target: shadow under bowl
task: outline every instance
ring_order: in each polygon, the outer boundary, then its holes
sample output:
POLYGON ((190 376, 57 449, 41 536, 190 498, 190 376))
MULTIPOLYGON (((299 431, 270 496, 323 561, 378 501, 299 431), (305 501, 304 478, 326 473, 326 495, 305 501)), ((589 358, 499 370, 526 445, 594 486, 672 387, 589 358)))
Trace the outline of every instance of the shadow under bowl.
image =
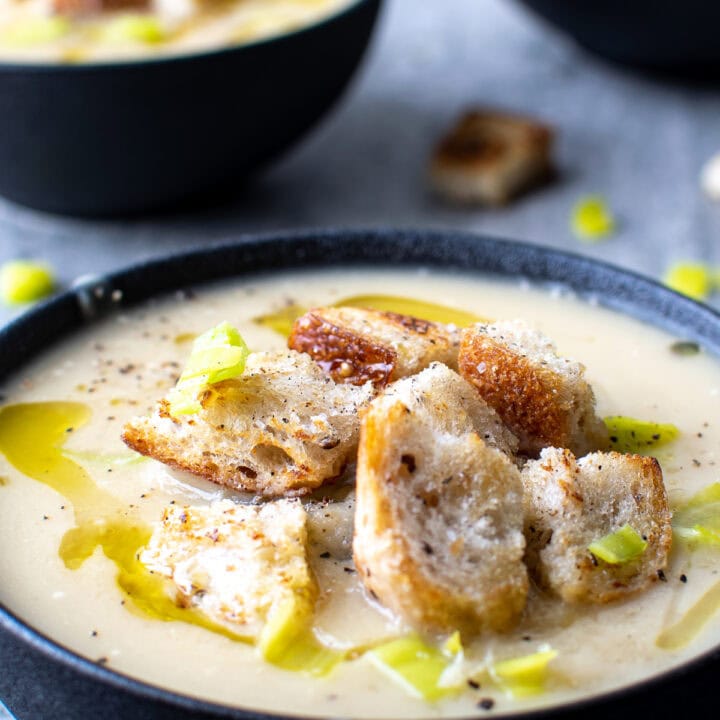
POLYGON ((210 198, 241 182, 283 152, 306 133, 337 100, 362 59, 378 15, 381 0, 358 0, 334 15, 297 31, 257 42, 207 52, 134 61, 87 64, 0 64, 0 194, 19 203, 50 212, 88 216, 118 216, 177 206, 185 201, 210 198))

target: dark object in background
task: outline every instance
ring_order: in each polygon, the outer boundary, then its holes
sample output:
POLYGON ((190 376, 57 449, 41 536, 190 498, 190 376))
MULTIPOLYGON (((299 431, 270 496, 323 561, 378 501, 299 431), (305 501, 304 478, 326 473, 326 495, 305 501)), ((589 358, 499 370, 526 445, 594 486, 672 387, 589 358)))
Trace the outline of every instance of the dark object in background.
MULTIPOLYGON (((720 314, 643 277, 590 259, 532 245, 455 232, 363 230, 357 231, 313 231, 273 237, 248 239, 144 263, 63 294, 30 311, 0 331, 0 382, 31 360, 88 323, 88 319, 169 292, 205 282, 291 269, 346 266, 379 268, 423 267, 533 282, 572 289, 581 297, 591 296, 598 303, 676 333, 716 356, 720 355, 720 314)), ((33 630, 0 603, 0 696, 22 720, 209 720, 216 717, 237 720, 283 720, 283 716, 220 706, 156 688, 116 673, 104 665, 77 656, 33 630)), ((720 648, 716 647, 693 661, 623 689, 556 708, 512 715, 517 720, 624 720, 716 717, 717 697, 715 686, 720 668, 720 648)))
POLYGON ((378 13, 381 0, 360 0, 335 15, 301 30, 251 44, 168 58, 100 64, 0 64, 0 194, 25 205, 54 212, 82 215, 122 215, 173 206, 189 198, 209 197, 241 181, 297 141, 323 115, 342 92, 362 58, 378 13))
POLYGON ((573 37, 580 45, 610 60, 650 70, 664 71, 700 77, 720 77, 720 41, 718 35, 720 24, 720 3, 715 0, 518 0, 573 37))

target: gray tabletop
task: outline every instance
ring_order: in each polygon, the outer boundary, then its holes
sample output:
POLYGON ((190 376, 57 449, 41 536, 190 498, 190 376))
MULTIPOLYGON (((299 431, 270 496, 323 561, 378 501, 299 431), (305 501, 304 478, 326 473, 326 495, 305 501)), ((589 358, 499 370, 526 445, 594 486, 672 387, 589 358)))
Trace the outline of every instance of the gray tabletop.
MULTIPOLYGON (((720 90, 672 84, 628 73, 590 57, 508 0, 388 0, 381 26, 360 75, 340 106, 295 150, 231 203, 215 208, 119 222, 78 220, 45 215, 0 200, 0 261, 17 256, 37 256, 52 262, 65 284, 80 274, 117 268, 140 259, 253 231, 320 226, 398 225, 460 228, 530 241, 590 254, 653 275, 660 275, 669 262, 683 257, 720 262, 720 204, 712 204, 699 190, 698 175, 703 162, 720 147, 720 90), (557 127, 558 181, 503 209, 462 210, 442 206, 426 191, 425 168, 430 147, 458 112, 474 104, 527 112, 557 127), (592 247, 578 242, 569 231, 569 211, 577 198, 588 191, 604 194, 619 218, 619 231, 610 241, 592 247)), ((0 309, 0 322, 11 315, 0 309)))

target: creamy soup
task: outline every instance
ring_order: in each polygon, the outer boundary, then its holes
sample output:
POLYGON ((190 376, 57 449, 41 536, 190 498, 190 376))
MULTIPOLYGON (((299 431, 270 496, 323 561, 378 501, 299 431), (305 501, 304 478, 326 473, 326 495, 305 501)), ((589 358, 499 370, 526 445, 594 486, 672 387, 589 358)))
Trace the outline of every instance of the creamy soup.
POLYGON ((104 61, 193 52, 252 42, 295 30, 317 22, 350 4, 353 0, 0 0, 0 61, 47 62, 81 62, 104 61))
POLYGON ((522 318, 556 340, 559 352, 582 361, 596 393, 600 416, 621 415, 677 425, 680 437, 657 451, 673 508, 717 480, 720 421, 717 416, 720 370, 717 360, 656 329, 562 293, 470 277, 412 271, 388 272, 358 270, 276 275, 235 284, 203 288, 118 314, 55 347, 5 385, 0 419, 0 535, 0 601, 30 625, 88 659, 151 684, 196 697, 247 708, 309 716, 384 717, 477 716, 480 707, 494 714, 559 704, 628 685, 677 666, 720 643, 719 586, 720 549, 704 543, 693 549, 676 540, 664 577, 645 592, 621 603, 572 607, 532 589, 523 619, 508 635, 482 634, 465 648, 465 668, 531 655, 549 646, 558 654, 548 667, 542 692, 516 698, 488 678, 433 702, 420 699, 378 669, 362 651, 377 642, 404 636, 409 630, 365 594, 351 559, 352 474, 306 501, 310 516, 310 560, 321 590, 314 617, 314 634, 329 647, 357 649, 323 677, 277 668, 262 660, 256 648, 190 610, 183 610, 135 573, 133 557, 147 537, 126 528, 152 527, 169 504, 204 505, 218 498, 250 499, 131 453, 119 439, 123 425, 133 415, 150 413, 155 402, 174 383, 196 335, 226 319, 238 328, 252 350, 284 348, 283 328, 297 304, 306 307, 335 303, 350 296, 388 295, 419 299, 462 312, 447 316, 462 321, 468 313, 496 319, 522 318), (96 534, 104 519, 114 531, 96 534))

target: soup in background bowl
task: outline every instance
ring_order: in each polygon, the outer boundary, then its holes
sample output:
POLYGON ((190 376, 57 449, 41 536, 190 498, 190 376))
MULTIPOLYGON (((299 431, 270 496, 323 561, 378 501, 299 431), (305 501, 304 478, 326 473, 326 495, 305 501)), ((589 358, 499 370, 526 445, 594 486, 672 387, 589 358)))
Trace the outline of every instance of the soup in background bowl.
POLYGON ((0 8, 0 62, 92 62, 136 59, 202 51, 253 42, 300 29, 326 18, 352 4, 352 0, 6 0, 0 8))
MULTIPOLYGON (((82 674, 95 692, 121 707, 144 698, 161 708, 190 707, 205 717, 272 713, 286 717, 472 717, 480 711, 503 715, 542 710, 631 717, 642 707, 655 713, 686 701, 686 689, 718 669, 713 656, 720 641, 716 572, 718 556, 712 540, 689 545, 676 533, 669 561, 645 591, 617 602, 577 605, 532 588, 525 611, 504 633, 420 633, 365 588, 352 560, 353 469, 299 501, 308 513, 307 559, 320 591, 312 613, 312 645, 291 645, 271 660, 231 622, 219 622, 196 592, 189 606, 163 578, 136 574, 150 535, 138 528, 157 529, 163 512, 193 515, 226 500, 225 510, 259 500, 131 453, 119 440, 128 419, 152 413, 155 401, 167 394, 189 359, 194 338, 225 320, 236 326, 252 351, 286 352, 287 332, 307 308, 349 306, 415 315, 414 330, 445 320, 451 329, 476 321, 520 318, 555 341, 558 354, 582 361, 601 416, 632 418, 677 428, 666 444, 656 447, 652 435, 644 440, 659 460, 671 508, 686 515, 693 499, 713 490, 719 440, 715 411, 720 384, 720 321, 715 313, 644 279, 595 262, 536 247, 451 233, 313 233, 230 245, 146 264, 63 296, 4 330, 0 344, 17 348, 15 357, 2 353, 3 404, 0 410, 2 575, 3 625, 82 674), (442 692, 424 693, 439 667, 446 674, 442 692), (377 653, 396 641, 411 642, 398 654, 377 653), (401 660, 410 651, 412 671, 401 660)), ((697 529, 711 517, 713 502, 709 496, 693 509, 697 529)), ((74 693, 65 697, 69 714, 83 702, 74 693)), ((46 692, 63 692, 49 680, 46 692)))

